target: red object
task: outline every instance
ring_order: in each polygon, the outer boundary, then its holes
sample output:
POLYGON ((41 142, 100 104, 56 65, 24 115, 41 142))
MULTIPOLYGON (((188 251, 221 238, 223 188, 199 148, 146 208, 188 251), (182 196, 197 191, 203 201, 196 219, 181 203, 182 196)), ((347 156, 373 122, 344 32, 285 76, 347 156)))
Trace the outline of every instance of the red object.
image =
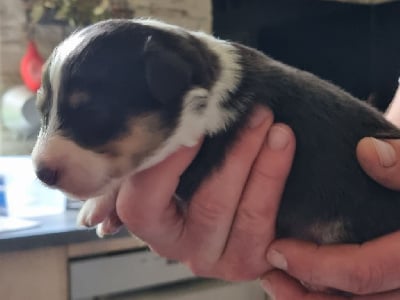
POLYGON ((42 67, 44 63, 43 59, 40 55, 37 49, 36 45, 33 41, 29 41, 26 51, 20 62, 20 73, 23 81, 27 88, 35 92, 40 88, 41 82, 42 67))

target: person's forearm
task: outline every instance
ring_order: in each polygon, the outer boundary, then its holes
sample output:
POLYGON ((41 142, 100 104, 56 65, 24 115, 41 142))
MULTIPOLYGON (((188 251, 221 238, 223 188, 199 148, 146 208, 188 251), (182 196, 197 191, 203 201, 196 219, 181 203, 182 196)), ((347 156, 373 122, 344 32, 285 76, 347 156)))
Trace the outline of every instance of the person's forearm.
MULTIPOLYGON (((394 98, 389 107, 387 111, 386 110, 386 115, 387 119, 394 123, 396 126, 400 126, 400 84, 395 94, 394 98)), ((400 83, 400 77, 399 79, 399 85, 400 83)))

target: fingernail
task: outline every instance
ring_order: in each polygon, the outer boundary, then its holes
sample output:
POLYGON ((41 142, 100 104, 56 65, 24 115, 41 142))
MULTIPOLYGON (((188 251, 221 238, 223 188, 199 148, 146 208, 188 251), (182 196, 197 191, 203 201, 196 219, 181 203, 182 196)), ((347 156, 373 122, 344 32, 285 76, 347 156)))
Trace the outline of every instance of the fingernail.
POLYGON ((248 123, 248 127, 251 129, 255 128, 259 126, 263 123, 269 118, 270 118, 272 113, 268 110, 264 108, 257 108, 253 113, 248 123))
POLYGON ((267 259, 270 264, 276 268, 283 270, 287 270, 288 264, 287 266, 287 262, 284 256, 279 252, 275 250, 270 250, 267 255, 267 259))
POLYGON ((268 279, 265 279, 261 280, 261 285, 263 289, 268 295, 270 298, 275 299, 272 286, 269 280, 268 279))
POLYGON ((268 134, 267 141, 267 145, 273 150, 283 150, 288 144, 290 139, 290 135, 287 129, 279 125, 273 125, 268 134))
POLYGON ((381 166, 386 168, 388 167, 392 167, 396 162, 396 153, 394 149, 389 143, 373 138, 373 142, 379 158, 381 166))

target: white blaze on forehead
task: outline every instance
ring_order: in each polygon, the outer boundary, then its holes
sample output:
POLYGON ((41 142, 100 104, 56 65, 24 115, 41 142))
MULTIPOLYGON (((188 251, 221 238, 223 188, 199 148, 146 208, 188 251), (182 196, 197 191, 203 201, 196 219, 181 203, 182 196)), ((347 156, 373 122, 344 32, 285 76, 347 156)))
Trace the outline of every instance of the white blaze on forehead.
POLYGON ((50 64, 49 74, 51 87, 52 91, 52 96, 51 107, 49 115, 49 123, 47 127, 46 133, 55 131, 58 124, 57 115, 58 99, 61 81, 62 79, 62 72, 63 66, 68 58, 74 51, 84 40, 84 35, 80 33, 76 33, 69 37, 64 41, 55 49, 55 53, 50 64))
POLYGON ((59 85, 60 81, 61 74, 61 70, 66 60, 77 47, 81 44, 85 37, 80 33, 76 33, 78 34, 74 34, 61 43, 57 48, 51 64, 49 75, 53 90, 59 85))

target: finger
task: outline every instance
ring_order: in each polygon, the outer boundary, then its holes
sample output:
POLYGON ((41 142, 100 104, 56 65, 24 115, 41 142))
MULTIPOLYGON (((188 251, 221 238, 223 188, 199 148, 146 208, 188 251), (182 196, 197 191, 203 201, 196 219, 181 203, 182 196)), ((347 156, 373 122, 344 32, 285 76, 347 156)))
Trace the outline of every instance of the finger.
POLYGON ((275 270, 264 275, 261 279, 261 284, 264 290, 275 300, 338 300, 348 300, 349 298, 333 295, 320 293, 310 292, 297 281, 287 275, 283 272, 275 270))
POLYGON ((292 278, 280 271, 274 270, 264 275, 260 280, 261 285, 266 292, 268 294, 275 300, 329 300, 382 300, 396 300, 400 299, 400 290, 364 296, 356 296, 350 297, 348 294, 345 298, 338 295, 325 293, 320 293, 309 291, 296 280, 292 278))
POLYGON ((400 267, 400 259, 398 253, 400 253, 400 232, 397 232, 360 245, 326 245, 318 246, 311 243, 289 239, 285 240, 280 240, 272 244, 266 258, 273 266, 286 271, 292 276, 311 285, 327 287, 360 295, 382 292, 397 289, 400 285, 400 278, 398 274, 400 267))
POLYGON ((117 200, 117 214, 128 229, 138 237, 150 244, 156 243, 165 244, 171 244, 179 236, 183 226, 181 217, 177 212, 175 204, 172 198, 178 184, 179 178, 198 152, 201 143, 191 148, 183 147, 162 162, 127 179, 122 185, 119 192, 117 200))
POLYGON ((226 247, 218 265, 219 272, 223 273, 222 277, 231 280, 249 280, 257 278, 268 269, 269 265, 265 258, 265 253, 275 234, 275 220, 285 182, 290 170, 295 150, 295 137, 290 128, 282 124, 277 124, 272 126, 268 133, 267 140, 264 144, 252 168, 240 203, 236 213, 235 218, 226 247))
POLYGON ((358 145, 356 150, 358 159, 360 164, 366 173, 372 178, 381 184, 391 189, 400 190, 400 140, 380 140, 368 137, 361 140, 358 145))
POLYGON ((398 289, 397 291, 393 291, 371 295, 365 296, 356 296, 351 299, 358 300, 396 300, 400 299, 400 292, 398 289))
POLYGON ((252 126, 246 127, 233 147, 229 152, 224 162, 223 168, 213 173, 200 187, 192 199, 188 209, 185 227, 183 233, 182 240, 187 257, 183 252, 180 258, 185 260, 195 274, 206 276, 220 257, 224 249, 243 188, 245 186, 251 167, 259 152, 269 128, 272 124, 273 120, 272 112, 268 111, 260 107, 252 117, 251 124, 262 116, 263 122, 256 129, 252 126))

